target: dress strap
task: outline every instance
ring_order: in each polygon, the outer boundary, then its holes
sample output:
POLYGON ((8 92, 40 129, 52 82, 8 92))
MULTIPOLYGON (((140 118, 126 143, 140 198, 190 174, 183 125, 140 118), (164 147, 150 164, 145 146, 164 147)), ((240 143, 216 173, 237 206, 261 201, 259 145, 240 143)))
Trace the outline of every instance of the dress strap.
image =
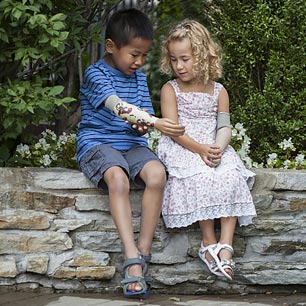
POLYGON ((218 98, 219 94, 223 87, 224 86, 220 83, 216 82, 214 82, 214 95, 212 95, 216 98, 218 98))
POLYGON ((168 81, 173 88, 175 92, 175 94, 178 94, 180 91, 178 84, 176 80, 177 79, 173 79, 173 80, 168 81))

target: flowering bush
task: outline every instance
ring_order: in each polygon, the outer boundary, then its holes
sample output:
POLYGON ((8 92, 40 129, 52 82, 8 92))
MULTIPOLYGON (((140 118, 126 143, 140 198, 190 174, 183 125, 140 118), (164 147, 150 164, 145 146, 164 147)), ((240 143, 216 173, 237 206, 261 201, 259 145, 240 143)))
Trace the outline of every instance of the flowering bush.
POLYGON ((31 167, 29 166, 40 167, 54 167, 77 168, 76 157, 76 134, 72 133, 68 134, 64 133, 58 137, 52 130, 47 129, 40 135, 42 135, 35 144, 30 145, 24 144, 19 144, 16 149, 16 153, 10 161, 8 165, 12 166, 31 167))
POLYGON ((157 153, 157 149, 159 140, 161 136, 161 132, 159 130, 150 128, 149 130, 148 128, 148 133, 144 135, 146 136, 148 141, 148 145, 151 149, 153 152, 157 153))
POLYGON ((278 143, 279 148, 278 153, 274 152, 274 153, 269 154, 266 165, 267 168, 273 168, 296 169, 306 169, 306 164, 305 155, 301 153, 294 156, 294 153, 292 153, 296 151, 296 149, 290 137, 288 140, 283 140, 282 142, 278 143))
MULTIPOLYGON (((48 129, 42 133, 42 137, 34 144, 30 145, 22 144, 18 145, 14 156, 10 161, 9 166, 19 166, 54 167, 77 168, 76 157, 76 134, 72 133, 68 135, 64 133, 58 137, 53 131, 48 129)), ((295 169, 306 169, 306 163, 304 151, 296 155, 296 149, 293 144, 291 138, 284 140, 278 144, 279 148, 274 152, 270 154, 265 162, 258 163, 254 161, 249 157, 251 140, 246 133, 246 130, 242 123, 238 123, 232 127, 232 138, 231 145, 235 150, 247 168, 272 168, 295 169)), ((156 153, 161 133, 156 129, 149 129, 146 135, 149 147, 156 153)))
MULTIPOLYGON (((278 144, 279 146, 278 154, 274 153, 270 154, 265 162, 258 163, 258 162, 252 160, 249 156, 250 150, 251 138, 246 134, 246 130, 242 123, 236 123, 235 126, 232 126, 232 136, 231 145, 235 150, 245 165, 248 169, 253 168, 273 168, 296 169, 306 169, 306 164, 305 155, 301 153, 296 155, 294 153, 296 150, 290 138, 288 140, 284 140, 278 144)), ((158 130, 154 129, 150 129, 147 135, 149 147, 156 153, 159 139, 161 134, 158 130)))

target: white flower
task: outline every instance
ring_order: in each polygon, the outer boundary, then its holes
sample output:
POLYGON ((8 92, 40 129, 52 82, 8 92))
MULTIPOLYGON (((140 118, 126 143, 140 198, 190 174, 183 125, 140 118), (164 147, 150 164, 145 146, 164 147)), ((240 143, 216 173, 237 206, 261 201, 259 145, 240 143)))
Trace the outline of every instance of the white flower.
POLYGON ((285 160, 283 163, 285 169, 288 169, 288 167, 290 164, 290 160, 285 160))
POLYGON ((292 139, 291 136, 288 140, 284 139, 281 143, 278 144, 281 149, 285 150, 289 149, 293 151, 295 151, 295 148, 293 143, 291 139, 292 139))
POLYGON ((238 131, 244 131, 245 133, 245 130, 243 126, 243 124, 239 123, 237 123, 236 122, 235 127, 238 131))
POLYGON ((51 163, 52 162, 49 155, 48 154, 44 154, 46 155, 43 155, 41 159, 39 160, 40 164, 42 164, 44 166, 49 166, 51 163))
POLYGON ((277 155, 276 153, 272 153, 268 155, 267 164, 268 167, 273 167, 276 163, 277 155))
POLYGON ((63 134, 59 136, 58 142, 58 146, 65 145, 67 143, 68 139, 68 137, 65 132, 63 134))
POLYGON ((248 169, 252 168, 252 165, 253 163, 251 158, 247 156, 244 161, 246 166, 248 169))
POLYGON ((246 144, 250 145, 251 141, 251 138, 246 135, 244 137, 244 144, 246 144))
POLYGON ((57 156, 55 152, 53 151, 51 152, 50 153, 50 158, 55 161, 57 160, 57 156))
POLYGON ((237 152, 241 159, 245 160, 245 158, 246 158, 248 154, 247 150, 244 149, 246 148, 241 147, 237 152))
POLYGON ((236 137, 238 133, 237 129, 233 128, 232 131, 232 137, 235 138, 236 137))
POLYGON ((31 154, 30 149, 28 145, 23 145, 22 143, 18 145, 16 149, 16 153, 17 151, 22 157, 26 157, 27 155, 27 157, 31 156, 31 154))
POLYGON ((276 160, 277 156, 277 154, 276 153, 272 153, 268 155, 269 159, 273 161, 274 160, 276 160))
POLYGON ((40 145, 43 151, 48 151, 48 149, 49 149, 51 145, 48 143, 47 142, 45 138, 40 138, 38 142, 40 145))
POLYGON ((295 158, 296 163, 299 165, 303 165, 303 164, 305 160, 304 158, 305 158, 304 154, 298 154, 295 158))

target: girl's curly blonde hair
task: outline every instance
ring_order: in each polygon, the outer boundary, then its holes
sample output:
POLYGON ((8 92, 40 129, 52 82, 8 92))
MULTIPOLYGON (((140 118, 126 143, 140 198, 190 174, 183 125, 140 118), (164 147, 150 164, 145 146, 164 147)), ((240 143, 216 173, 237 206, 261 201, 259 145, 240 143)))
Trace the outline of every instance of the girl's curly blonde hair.
POLYGON ((221 53, 221 49, 219 45, 214 42, 208 30, 200 23, 194 20, 185 19, 170 30, 168 37, 164 42, 162 48, 162 56, 160 70, 163 73, 171 77, 175 74, 171 64, 168 48, 169 43, 182 40, 189 37, 191 43, 192 53, 194 60, 194 66, 193 68, 197 78, 204 81, 205 85, 210 80, 216 80, 222 76, 221 53))

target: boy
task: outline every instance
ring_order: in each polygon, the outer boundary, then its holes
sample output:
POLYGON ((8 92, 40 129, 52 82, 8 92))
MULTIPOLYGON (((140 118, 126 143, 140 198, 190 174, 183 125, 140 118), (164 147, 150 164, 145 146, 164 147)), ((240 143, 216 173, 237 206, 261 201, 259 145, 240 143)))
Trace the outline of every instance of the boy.
POLYGON ((184 127, 177 124, 170 119, 151 116, 154 112, 150 98, 145 75, 138 70, 143 64, 147 55, 150 50, 153 38, 153 27, 147 16, 139 10, 131 9, 115 12, 107 23, 105 35, 105 45, 106 53, 103 59, 92 65, 86 70, 80 92, 82 115, 77 138, 77 158, 81 171, 98 187, 108 191, 109 197, 110 211, 122 242, 125 254, 123 289, 125 295, 144 296, 148 293, 146 280, 148 281, 147 271, 153 236, 160 213, 164 187, 166 180, 166 172, 164 166, 157 157, 147 146, 147 139, 141 136, 147 132, 147 125, 154 126, 167 136, 181 136, 184 132, 184 127), (142 212, 139 236, 137 246, 134 240, 131 209, 129 199, 130 179, 137 185, 145 186, 142 202, 142 212), (129 116, 130 111, 136 116, 137 121, 132 121, 129 116), (139 110, 144 108, 147 112, 139 110))

